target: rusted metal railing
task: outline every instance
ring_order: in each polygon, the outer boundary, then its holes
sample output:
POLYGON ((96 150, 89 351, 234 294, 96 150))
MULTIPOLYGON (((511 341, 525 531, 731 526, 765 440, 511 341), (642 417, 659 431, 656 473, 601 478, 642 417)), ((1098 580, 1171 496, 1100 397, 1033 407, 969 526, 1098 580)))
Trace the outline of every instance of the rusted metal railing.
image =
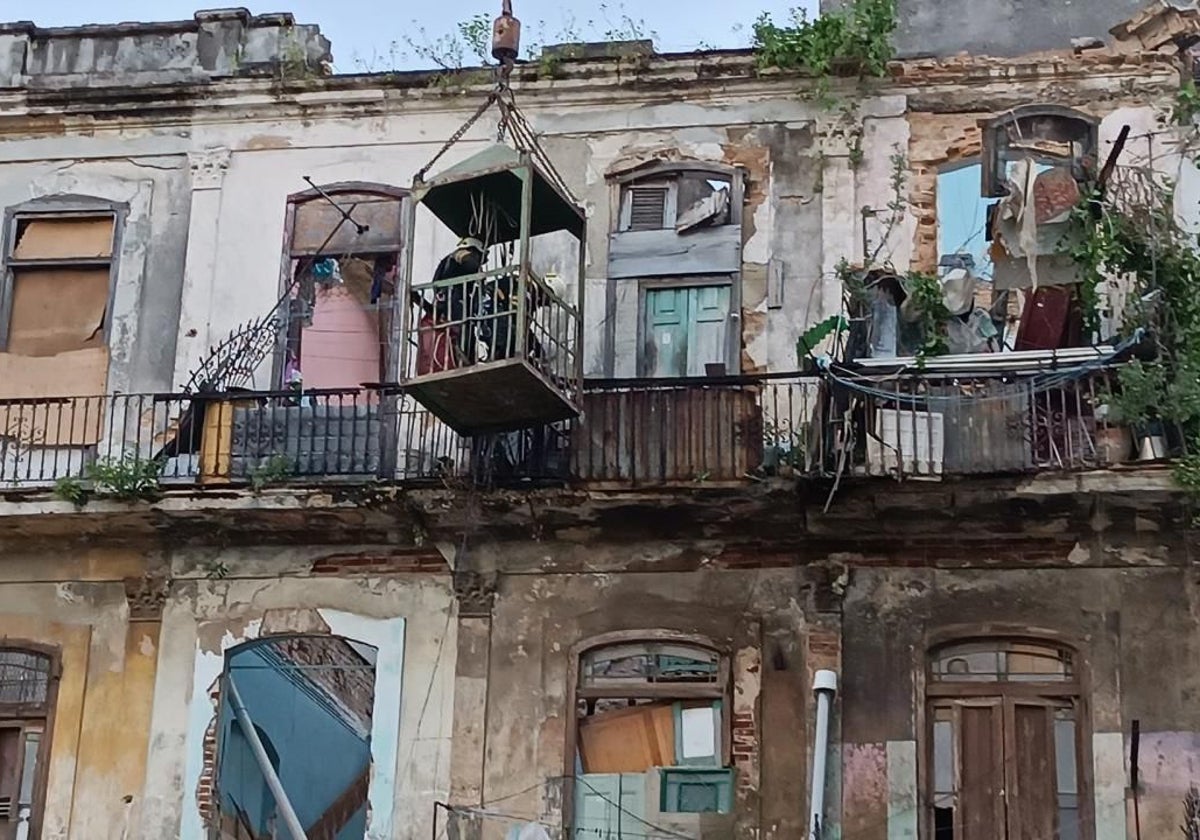
MULTIPOLYGON (((398 388, 181 394, 127 394, 0 401, 0 489, 48 487, 63 479, 90 480, 105 469, 154 463, 151 472, 160 485, 253 485, 375 480, 493 485, 542 482, 641 487, 738 483, 774 476, 873 476, 922 477, 1094 469, 1138 456, 1133 432, 1110 421, 1104 406, 1112 372, 1100 369, 1081 376, 1049 380, 998 375, 897 376, 865 379, 794 374, 676 379, 592 380, 584 386, 581 419, 502 435, 462 438, 398 388)), ((1167 428, 1159 433, 1167 455, 1177 447, 1178 433, 1167 428)))

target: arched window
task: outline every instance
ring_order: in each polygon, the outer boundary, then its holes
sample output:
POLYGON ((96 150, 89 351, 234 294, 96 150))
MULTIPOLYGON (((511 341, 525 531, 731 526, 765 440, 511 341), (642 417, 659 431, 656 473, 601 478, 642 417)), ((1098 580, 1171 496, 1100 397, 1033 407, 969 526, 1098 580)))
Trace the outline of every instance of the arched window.
POLYGON ((714 646, 694 640, 654 634, 651 638, 621 635, 585 647, 579 654, 573 693, 575 717, 568 759, 574 778, 573 824, 577 837, 617 837, 621 819, 653 821, 658 813, 726 813, 731 810, 733 789, 727 718, 728 661, 714 646))
POLYGON ((1042 165, 1067 167, 1077 181, 1084 181, 1096 168, 1099 121, 1089 115, 1065 107, 1052 105, 1031 105, 1014 109, 986 122, 983 127, 984 158, 983 163, 983 194, 989 197, 1001 197, 1007 194, 1006 182, 1011 164, 1026 157, 1042 165))
POLYGON ((403 239, 403 204, 408 191, 380 184, 343 182, 291 195, 288 202, 285 285, 290 290, 286 349, 282 374, 284 386, 301 381, 308 388, 353 388, 365 383, 388 381, 394 352, 392 306, 403 239))
POLYGON ((1091 837, 1090 810, 1084 788, 1084 720, 1079 676, 1074 652, 1061 644, 1015 637, 960 640, 931 650, 926 675, 929 769, 927 777, 930 835, 934 840, 1006 840, 1019 837, 1078 839, 1091 837))
POLYGON ((49 721, 52 715, 57 673, 56 661, 50 652, 24 648, 0 647, 0 838, 37 837, 40 829, 48 757, 49 721))

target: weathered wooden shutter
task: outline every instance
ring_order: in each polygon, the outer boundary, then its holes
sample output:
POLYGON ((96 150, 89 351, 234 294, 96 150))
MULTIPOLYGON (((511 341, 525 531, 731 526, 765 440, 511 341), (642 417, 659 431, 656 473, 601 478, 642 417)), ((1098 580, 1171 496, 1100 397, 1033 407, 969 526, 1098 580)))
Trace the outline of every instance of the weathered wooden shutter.
POLYGON ((630 192, 630 230, 650 230, 663 229, 665 225, 665 216, 668 191, 666 187, 631 187, 630 192))

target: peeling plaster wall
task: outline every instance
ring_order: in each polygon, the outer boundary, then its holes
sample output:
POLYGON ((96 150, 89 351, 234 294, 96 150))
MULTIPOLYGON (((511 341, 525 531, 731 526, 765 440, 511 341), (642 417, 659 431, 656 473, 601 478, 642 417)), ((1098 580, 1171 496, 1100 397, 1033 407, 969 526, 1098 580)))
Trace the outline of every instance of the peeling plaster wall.
MULTIPOLYGON (((810 597, 808 574, 798 568, 757 571, 704 571, 670 574, 506 575, 499 581, 488 646, 469 655, 488 662, 483 786, 474 802, 460 802, 508 813, 536 815, 554 825, 562 819, 562 778, 566 750, 568 679, 572 646, 588 638, 613 631, 662 629, 710 637, 728 656, 732 669, 733 699, 723 738, 731 738, 736 778, 736 837, 790 838, 800 836, 804 822, 806 713, 811 656, 804 646, 811 633, 805 605, 810 597)), ((459 668, 471 669, 461 649, 459 668)))
MULTIPOLYGON (((395 578, 261 578, 177 581, 164 612, 160 675, 154 689, 154 713, 146 814, 139 836, 147 839, 173 836, 198 840, 204 836, 196 795, 201 776, 204 733, 215 711, 207 693, 221 672, 224 650, 259 636, 279 612, 301 615, 315 611, 332 632, 378 646, 372 738, 373 768, 369 795, 368 839, 425 837, 429 834, 434 800, 444 799, 449 788, 451 715, 456 641, 450 593, 443 580, 426 574, 395 578)), ((240 569, 243 557, 222 559, 240 569)), ((201 561, 182 558, 178 562, 188 566, 201 561)))
MULTIPOLYGON (((72 189, 133 202, 118 285, 112 386, 132 390, 161 390, 181 386, 202 355, 237 326, 270 310, 280 295, 287 195, 305 189, 304 175, 319 183, 369 181, 404 187, 469 114, 475 98, 409 110, 380 105, 383 92, 364 87, 349 98, 316 93, 307 112, 289 114, 282 105, 230 99, 230 118, 193 108, 173 125, 154 121, 65 128, 46 136, 14 129, 0 135, 0 163, 19 163, 0 174, 0 201, 6 203, 72 189)), ((852 173, 845 152, 823 158, 826 112, 797 96, 792 83, 779 82, 744 93, 699 83, 689 100, 613 89, 607 97, 552 90, 526 95, 521 102, 553 159, 590 215, 585 290, 585 371, 590 375, 635 376, 638 334, 636 281, 620 282, 610 291, 605 271, 614 191, 606 176, 620 162, 659 154, 743 166, 747 173, 740 319, 741 367, 746 372, 795 368, 795 337, 808 325, 837 308, 841 293, 828 282, 838 259, 861 251, 855 182, 863 200, 880 201, 875 184, 896 142, 904 142, 903 97, 885 96, 859 104, 866 126, 862 164, 852 173), (783 279, 779 308, 767 308, 768 271, 778 263, 783 279), (612 306, 616 356, 606 365, 603 337, 612 306), (849 189, 839 189, 830 168, 844 172, 849 189)), ((426 278, 454 240, 422 210, 415 235, 414 278, 426 278)), ((436 171, 487 147, 495 132, 488 117, 440 160, 436 171)), ((575 258, 553 243, 537 265, 570 273, 575 258)), ((254 385, 270 386, 270 366, 263 366, 254 385)))
POLYGON ((169 388, 174 364, 174 347, 187 229, 186 157, 158 152, 141 158, 129 152, 101 149, 88 138, 63 138, 15 139, 0 133, 0 209, 50 195, 74 194, 127 204, 128 208, 117 258, 118 266, 111 322, 109 390, 154 392, 169 388))
POLYGON ((1133 825, 1126 826, 1129 734, 1132 720, 1141 720, 1142 826, 1144 837, 1171 837, 1182 818, 1182 800, 1189 785, 1200 784, 1200 713, 1194 700, 1200 689, 1200 580, 1190 568, 1148 569, 941 570, 855 569, 845 600, 843 620, 844 691, 842 701, 845 772, 844 831, 865 840, 913 836, 915 811, 896 804, 911 801, 921 785, 917 772, 924 740, 918 728, 921 687, 918 677, 931 633, 951 631, 964 635, 1018 628, 1060 634, 1077 647, 1085 685, 1086 728, 1090 731, 1091 791, 1098 838, 1132 837, 1133 825))
MULTIPOLYGON (((158 656, 159 627, 156 622, 131 621, 122 581, 99 578, 82 557, 59 560, 58 567, 64 573, 60 583, 35 582, 41 557, 6 556, 7 581, 0 584, 0 638, 17 645, 22 639, 57 649, 62 668, 53 715, 42 840, 60 840, 125 836, 136 827, 141 809, 150 727, 152 689, 158 656)), ((114 559, 113 568, 140 566, 135 555, 119 553, 99 553, 94 560, 114 559)))

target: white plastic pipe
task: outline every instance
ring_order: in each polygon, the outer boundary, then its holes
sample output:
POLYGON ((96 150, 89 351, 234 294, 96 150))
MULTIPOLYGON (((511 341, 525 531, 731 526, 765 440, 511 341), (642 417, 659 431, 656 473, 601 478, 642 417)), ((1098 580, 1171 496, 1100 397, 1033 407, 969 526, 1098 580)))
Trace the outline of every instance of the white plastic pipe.
POLYGON ((817 709, 813 755, 812 778, 808 840, 822 840, 824 828, 824 805, 827 759, 829 744, 829 726, 832 702, 837 692, 837 674, 830 670, 820 670, 814 675, 813 690, 816 699, 817 709))
POLYGON ((284 790, 281 782, 270 760, 239 694, 231 674, 227 674, 225 679, 229 699, 234 712, 254 755, 292 840, 307 840, 307 836, 284 790))

